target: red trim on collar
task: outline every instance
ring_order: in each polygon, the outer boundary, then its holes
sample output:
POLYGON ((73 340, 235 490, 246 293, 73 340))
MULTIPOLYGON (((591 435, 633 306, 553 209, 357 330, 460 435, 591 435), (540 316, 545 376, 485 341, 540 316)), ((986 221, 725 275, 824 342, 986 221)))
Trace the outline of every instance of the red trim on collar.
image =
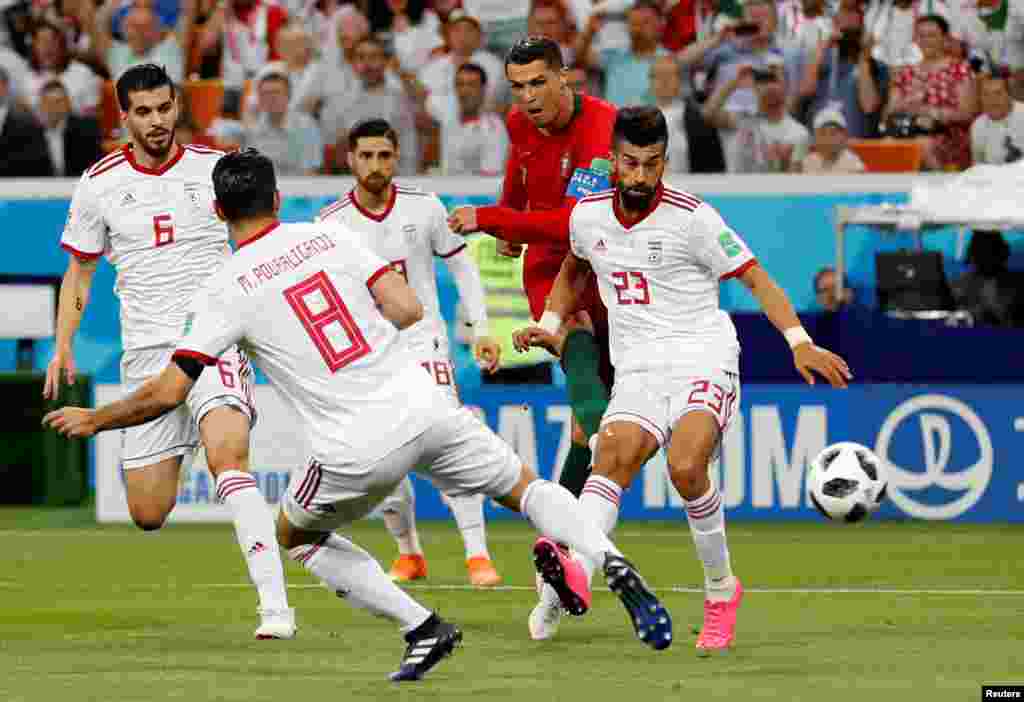
POLYGON ((126 158, 133 169, 141 173, 149 175, 159 176, 165 173, 180 161, 185 152, 185 148, 178 144, 175 144, 177 151, 173 157, 162 165, 155 169, 140 165, 135 159, 132 146, 126 144, 123 148, 126 158))
POLYGON ((617 191, 613 198, 613 209, 617 220, 627 230, 631 228, 642 221, 652 213, 657 207, 660 204, 664 190, 660 182, 656 189, 655 195, 648 207, 635 221, 628 223, 621 208, 620 201, 620 195, 617 191))
POLYGON ((239 243, 237 247, 238 250, 248 245, 265 236, 275 229, 280 225, 280 221, 274 221, 274 222, 266 226, 244 242, 239 243))
POLYGON ((379 214, 375 214, 364 208, 358 200, 355 187, 350 193, 350 197, 352 202, 360 213, 366 217, 377 222, 381 222, 385 220, 392 210, 396 201, 398 192, 396 187, 393 183, 390 185, 391 191, 388 202, 384 211, 379 214))

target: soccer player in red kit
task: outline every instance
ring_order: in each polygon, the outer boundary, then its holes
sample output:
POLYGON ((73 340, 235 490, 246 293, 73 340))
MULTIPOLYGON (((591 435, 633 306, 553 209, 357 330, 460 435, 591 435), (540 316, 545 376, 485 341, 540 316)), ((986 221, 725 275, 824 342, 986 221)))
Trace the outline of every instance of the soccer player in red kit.
MULTIPOLYGON (((569 249, 568 222, 572 207, 578 198, 609 187, 606 173, 599 167, 610 159, 616 107, 592 96, 577 95, 567 86, 559 44, 547 38, 530 37, 520 40, 506 55, 505 71, 517 104, 507 119, 510 145, 500 203, 495 206, 457 208, 448 219, 454 233, 486 232, 506 242, 505 250, 516 257, 527 244, 523 281, 533 318, 539 320, 544 311, 545 301, 569 249)), ((587 438, 595 434, 607 404, 612 372, 608 356, 607 314, 592 277, 580 305, 593 323, 594 335, 582 328, 569 330, 561 356, 574 417, 573 443, 560 474, 560 483, 579 497, 589 473, 591 456, 587 438)), ((543 600, 530 619, 530 634, 537 640, 553 635, 561 613, 553 593, 547 593, 550 607, 545 608, 543 600)))

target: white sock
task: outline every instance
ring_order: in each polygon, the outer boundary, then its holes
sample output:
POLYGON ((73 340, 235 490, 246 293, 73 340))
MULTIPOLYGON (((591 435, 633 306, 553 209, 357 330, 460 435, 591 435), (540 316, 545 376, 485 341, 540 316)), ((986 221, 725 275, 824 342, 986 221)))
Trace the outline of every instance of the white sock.
POLYGON ((479 494, 451 497, 442 494, 442 498, 451 510, 464 542, 467 559, 477 556, 490 557, 487 546, 486 537, 486 527, 484 517, 484 509, 485 495, 479 494))
MULTIPOLYGON (((591 474, 588 478, 584 486, 579 499, 580 506, 588 518, 596 524, 606 535, 611 533, 617 522, 622 489, 617 483, 603 476, 591 474)), ((582 555, 579 559, 590 580, 594 570, 600 564, 582 555)))
POLYGON ((725 522, 724 511, 721 495, 713 484, 703 496, 691 501, 684 500, 688 516, 689 524, 698 555, 704 568, 707 599, 714 601, 728 601, 735 593, 735 579, 732 572, 725 531, 725 522))
POLYGON ((422 554, 422 549, 418 536, 415 515, 415 494, 411 479, 408 476, 401 481, 392 494, 385 498, 380 507, 383 519, 388 530, 395 540, 402 555, 414 554, 422 554))
POLYGON ((398 623, 403 633, 411 631, 428 619, 431 613, 394 584, 384 572, 379 563, 365 550, 337 534, 331 533, 315 544, 301 546, 290 549, 289 556, 326 584, 330 589, 349 601, 354 607, 367 610, 375 615, 387 618, 398 623))
POLYGON ((521 511, 541 534, 556 541, 567 545, 586 558, 595 563, 602 563, 606 552, 622 555, 605 534, 583 510, 579 502, 562 486, 537 478, 525 489, 520 505, 521 511))
POLYGON ((276 610, 289 609, 282 562, 277 541, 273 515, 251 474, 237 470, 227 470, 220 473, 216 481, 216 497, 231 509, 237 541, 246 561, 251 581, 257 588, 261 609, 276 610))

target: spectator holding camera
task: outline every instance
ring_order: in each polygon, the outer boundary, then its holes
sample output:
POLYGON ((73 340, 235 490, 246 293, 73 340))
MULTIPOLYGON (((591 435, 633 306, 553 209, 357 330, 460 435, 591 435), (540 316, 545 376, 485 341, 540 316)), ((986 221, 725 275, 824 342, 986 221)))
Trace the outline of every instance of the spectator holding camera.
POLYGON ((814 143, 811 151, 798 165, 798 171, 809 174, 861 173, 866 170, 865 165, 858 156, 847 147, 848 135, 846 120, 842 112, 834 108, 826 108, 816 115, 813 122, 814 132, 814 143))
MULTIPOLYGON (((792 61, 788 66, 783 48, 776 35, 777 25, 777 9, 774 0, 749 0, 743 5, 744 21, 733 25, 729 25, 708 39, 696 42, 682 52, 679 59, 683 66, 692 68, 697 74, 715 75, 715 84, 723 85, 735 78, 743 65, 761 68, 778 65, 785 67, 787 80, 795 87, 797 78, 792 61)), ((726 108, 731 113, 757 114, 758 99, 749 79, 730 92, 726 108)), ((791 109, 795 104, 797 96, 795 90, 791 100, 787 100, 787 107, 791 109)))
POLYGON ((979 95, 982 112, 971 125, 970 136, 972 157, 975 164, 1001 164, 1020 160, 1024 149, 1024 104, 1012 99, 1009 93, 1008 80, 1004 74, 982 75, 979 80, 979 95))
POLYGON ((785 76, 780 65, 760 70, 744 64, 733 78, 719 85, 703 107, 703 116, 706 122, 718 128, 723 137, 727 169, 731 173, 777 173, 794 171, 808 152, 810 137, 808 130, 794 119, 786 110, 785 76), (755 91, 758 108, 754 114, 742 111, 734 112, 728 109, 729 98, 741 87, 755 91))
POLYGON ((946 49, 950 24, 940 15, 925 15, 916 21, 916 39, 923 56, 919 64, 905 66, 893 75, 888 101, 883 112, 883 119, 887 120, 895 115, 907 114, 913 117, 916 128, 929 134, 921 138, 924 168, 932 170, 960 170, 970 165, 970 149, 968 126, 977 112, 974 81, 968 62, 950 57, 946 49))
POLYGON ((877 74, 885 68, 870 59, 870 49, 862 46, 862 29, 859 15, 847 15, 842 18, 836 17, 836 31, 828 38, 818 44, 811 59, 804 67, 799 89, 799 96, 807 102, 806 115, 813 116, 830 107, 840 109, 846 121, 849 135, 855 138, 866 138, 874 136, 877 130, 877 115, 882 104, 877 94, 877 85, 883 78, 877 74), (875 99, 861 100, 861 93, 872 90, 875 99))
POLYGON ((578 65, 585 68, 602 68, 605 76, 604 96, 607 101, 620 107, 630 105, 654 105, 654 98, 650 91, 649 72, 654 60, 666 52, 659 44, 663 22, 660 4, 652 0, 639 0, 627 13, 630 44, 628 48, 607 48, 599 52, 592 52, 593 39, 604 24, 604 15, 594 13, 577 41, 576 52, 578 65))

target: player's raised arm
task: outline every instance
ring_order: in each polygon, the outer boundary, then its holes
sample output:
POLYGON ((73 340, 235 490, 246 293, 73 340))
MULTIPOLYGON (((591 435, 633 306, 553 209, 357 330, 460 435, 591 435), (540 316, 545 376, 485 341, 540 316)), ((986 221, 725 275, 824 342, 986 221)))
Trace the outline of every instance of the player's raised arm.
POLYGON ((808 384, 816 384, 812 371, 822 375, 833 387, 846 388, 852 374, 845 360, 826 349, 816 346, 802 325, 786 293, 763 268, 755 263, 737 277, 750 290, 773 325, 782 333, 792 349, 795 366, 808 384))

